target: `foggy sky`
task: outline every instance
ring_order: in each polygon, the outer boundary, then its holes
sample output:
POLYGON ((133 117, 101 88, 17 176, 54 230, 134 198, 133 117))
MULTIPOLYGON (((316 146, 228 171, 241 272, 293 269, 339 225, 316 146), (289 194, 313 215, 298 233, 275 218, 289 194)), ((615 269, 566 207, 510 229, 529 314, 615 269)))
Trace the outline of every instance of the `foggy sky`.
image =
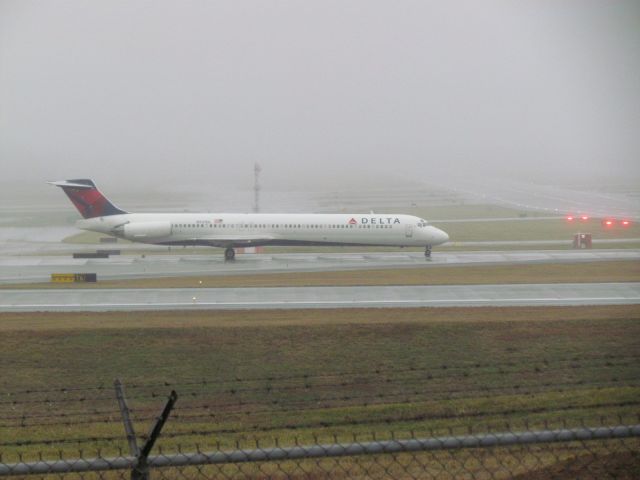
POLYGON ((240 185, 250 183, 254 161, 262 163, 264 184, 297 185, 393 175, 429 181, 454 173, 471 176, 497 174, 522 178, 597 177, 640 178, 640 2, 632 1, 342 1, 50 1, 0 0, 0 158, 3 182, 40 182, 44 180, 89 177, 104 184, 148 185, 155 182, 200 183, 240 185))

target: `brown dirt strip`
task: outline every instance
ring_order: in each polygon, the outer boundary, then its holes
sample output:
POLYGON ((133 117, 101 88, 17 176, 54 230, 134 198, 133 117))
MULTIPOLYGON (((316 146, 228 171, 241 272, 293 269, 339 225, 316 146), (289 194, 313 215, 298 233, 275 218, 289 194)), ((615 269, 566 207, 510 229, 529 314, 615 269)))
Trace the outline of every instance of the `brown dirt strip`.
POLYGON ((61 312, 7 313, 0 314, 0 331, 47 330, 174 328, 190 328, 199 327, 224 328, 286 326, 393 324, 422 324, 444 322, 472 323, 481 322, 575 321, 640 319, 640 305, 618 305, 614 306, 520 307, 474 307, 468 308, 446 307, 440 308, 360 309, 282 310, 230 311, 207 311, 107 312, 99 313, 79 312, 65 313, 61 312))

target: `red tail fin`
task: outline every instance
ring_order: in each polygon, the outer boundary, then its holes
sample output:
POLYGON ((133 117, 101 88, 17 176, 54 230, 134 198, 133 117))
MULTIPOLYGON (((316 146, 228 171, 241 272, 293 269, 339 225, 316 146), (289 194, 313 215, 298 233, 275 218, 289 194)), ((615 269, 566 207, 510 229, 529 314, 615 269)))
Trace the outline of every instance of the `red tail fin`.
POLYGON ((77 179, 64 181, 48 182, 50 184, 61 187, 83 217, 87 218, 123 214, 129 213, 120 209, 110 202, 97 188, 94 182, 89 179, 77 179))

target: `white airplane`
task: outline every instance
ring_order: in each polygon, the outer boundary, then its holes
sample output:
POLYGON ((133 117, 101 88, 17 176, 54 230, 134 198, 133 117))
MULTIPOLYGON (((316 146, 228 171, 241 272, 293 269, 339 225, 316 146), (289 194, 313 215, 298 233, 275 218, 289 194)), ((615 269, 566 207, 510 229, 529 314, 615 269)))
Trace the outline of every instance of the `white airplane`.
POLYGON ((225 260, 234 260, 236 247, 271 245, 370 246, 425 247, 425 258, 430 259, 432 246, 443 244, 449 240, 447 233, 428 224, 426 220, 414 216, 393 214, 277 214, 183 213, 129 213, 117 207, 104 196, 90 178, 48 182, 62 188, 84 218, 75 224, 78 228, 110 235, 136 242, 171 246, 176 245, 209 246, 225 248, 225 260))

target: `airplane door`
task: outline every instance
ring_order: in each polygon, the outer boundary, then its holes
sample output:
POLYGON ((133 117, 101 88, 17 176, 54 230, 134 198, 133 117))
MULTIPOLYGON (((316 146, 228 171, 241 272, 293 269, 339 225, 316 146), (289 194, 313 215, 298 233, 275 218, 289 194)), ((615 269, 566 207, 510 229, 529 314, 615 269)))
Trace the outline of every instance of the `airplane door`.
POLYGON ((406 225, 405 228, 405 234, 407 238, 408 238, 412 237, 413 233, 413 226, 411 225, 406 225))

